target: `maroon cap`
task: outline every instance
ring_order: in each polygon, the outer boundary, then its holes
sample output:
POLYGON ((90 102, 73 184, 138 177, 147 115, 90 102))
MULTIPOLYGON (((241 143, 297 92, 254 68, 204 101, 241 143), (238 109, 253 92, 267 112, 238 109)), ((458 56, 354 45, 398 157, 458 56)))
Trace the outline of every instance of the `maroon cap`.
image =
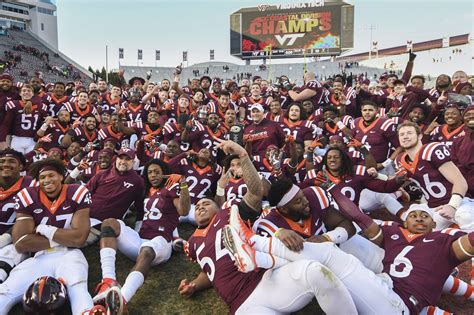
POLYGON ((466 112, 473 111, 474 109, 474 105, 471 105, 467 107, 466 108, 463 113, 463 117, 466 117, 464 116, 468 113, 466 112))
POLYGON ((468 82, 464 82, 462 83, 457 84, 455 88, 455 92, 459 94, 462 89, 467 86, 471 86, 472 89, 472 85, 468 82))
POLYGON ((0 80, 8 80, 13 81, 13 77, 9 74, 7 73, 4 73, 0 74, 0 80))
POLYGON ((134 159, 135 157, 135 151, 131 149, 127 148, 121 148, 123 149, 119 149, 121 150, 119 151, 117 156, 120 157, 121 155, 125 155, 129 157, 130 159, 134 159))
POLYGON ((393 84, 394 86, 400 84, 406 85, 406 84, 403 80, 399 79, 397 79, 393 81, 393 84))

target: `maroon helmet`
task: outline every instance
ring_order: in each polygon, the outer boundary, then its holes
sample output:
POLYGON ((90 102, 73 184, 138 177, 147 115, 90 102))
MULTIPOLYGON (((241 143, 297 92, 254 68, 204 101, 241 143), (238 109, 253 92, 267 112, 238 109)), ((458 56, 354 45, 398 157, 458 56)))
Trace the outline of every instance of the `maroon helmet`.
POLYGON ((34 281, 27 289, 23 297, 23 308, 26 313, 39 314, 60 314, 62 309, 66 303, 67 299, 67 290, 65 286, 61 281, 49 276, 42 276, 34 281))

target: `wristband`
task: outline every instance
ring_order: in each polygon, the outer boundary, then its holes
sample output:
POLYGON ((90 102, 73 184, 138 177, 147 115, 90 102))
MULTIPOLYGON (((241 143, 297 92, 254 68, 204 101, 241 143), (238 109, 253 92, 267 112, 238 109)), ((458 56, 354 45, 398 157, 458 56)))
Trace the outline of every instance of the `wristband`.
POLYGON ((336 124, 339 129, 341 130, 346 127, 341 121, 338 121, 336 124))
POLYGON ((46 131, 48 129, 48 125, 45 123, 44 122, 40 128, 42 131, 46 131))
POLYGON ((449 205, 453 207, 454 209, 458 209, 458 208, 461 204, 463 200, 463 196, 457 193, 453 193, 448 204, 449 205))
POLYGON ((216 195, 219 196, 224 196, 225 192, 224 188, 220 187, 220 186, 218 183, 216 190, 216 195))
MULTIPOLYGON (((462 238, 458 238, 457 241, 460 248, 465 255, 469 257, 474 257, 474 254, 472 254, 468 252, 467 251, 462 244, 461 239, 462 238)), ((474 233, 472 232, 470 232, 468 236, 469 243, 470 243, 472 247, 473 245, 472 241, 474 241, 474 233)))
POLYGON ((70 172, 69 176, 74 179, 75 179, 79 176, 81 172, 78 168, 77 166, 73 171, 70 172))
POLYGON ((373 237, 368 239, 371 241, 374 241, 375 240, 382 235, 382 229, 379 229, 379 232, 373 237))
POLYGON ((284 229, 282 228, 280 228, 274 233, 274 237, 278 238, 279 233, 284 229))
POLYGON ((52 248, 60 245, 60 244, 54 241, 53 238, 58 228, 53 226, 44 224, 41 224, 36 227, 36 233, 42 235, 48 239, 49 241, 50 248, 52 248))
POLYGON ((342 227, 336 227, 334 230, 326 232, 323 236, 327 236, 333 243, 339 244, 344 242, 347 241, 348 237, 349 237, 346 229, 342 227))
POLYGON ((181 183, 179 187, 181 188, 179 189, 187 189, 188 188, 188 184, 186 183, 181 183))
POLYGON ((470 232, 468 235, 468 239, 472 247, 474 247, 474 232, 470 232))
POLYGON ((388 159, 385 160, 382 164, 383 167, 385 168, 392 164, 392 160, 388 158, 388 159))
POLYGON ((377 174, 376 179, 383 180, 381 181, 386 181, 388 180, 388 176, 384 174, 378 173, 378 176, 377 174))

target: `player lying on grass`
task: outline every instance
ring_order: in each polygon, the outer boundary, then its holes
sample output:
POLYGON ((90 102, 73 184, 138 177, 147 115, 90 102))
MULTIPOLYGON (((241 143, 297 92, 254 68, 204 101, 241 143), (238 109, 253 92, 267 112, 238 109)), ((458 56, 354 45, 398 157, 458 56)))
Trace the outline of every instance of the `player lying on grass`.
POLYGON ((245 219, 254 220, 260 213, 249 208, 248 201, 261 200, 262 190, 259 176, 244 148, 231 141, 223 141, 218 145, 226 154, 236 154, 240 157, 244 181, 248 185, 248 189, 242 200, 226 202, 221 209, 213 200, 206 198, 200 200, 196 206, 196 220, 198 227, 195 232, 188 241, 185 249, 190 258, 198 262, 202 270, 200 274, 191 282, 184 278, 179 287, 179 291, 183 296, 190 297, 197 291, 203 290, 213 286, 224 301, 229 305, 231 313, 242 314, 289 312, 297 311, 309 303, 315 296, 318 300, 320 305, 324 312, 330 314, 356 314, 357 312, 349 292, 337 277, 327 268, 315 261, 305 260, 286 264, 287 260, 273 259, 266 254, 265 267, 269 269, 275 264, 287 266, 274 270, 260 269, 255 272, 247 273, 240 273, 235 265, 234 258, 224 246, 222 242, 222 230, 228 222, 230 213, 229 205, 233 203, 233 207, 245 219))
POLYGON ((291 251, 276 238, 264 238, 254 234, 238 216, 238 212, 234 210, 235 215, 230 215, 230 224, 225 229, 226 247, 236 256, 237 262, 244 261, 248 264, 238 268, 243 271, 251 269, 248 265, 258 267, 264 264, 259 257, 264 253, 271 253, 272 257, 295 261, 303 259, 316 259, 333 271, 346 286, 351 293, 359 313, 399 314, 403 312, 407 314, 417 314, 430 305, 436 305, 440 297, 444 284, 454 268, 461 263, 474 257, 474 232, 467 234, 456 229, 446 229, 442 231, 432 232, 435 225, 432 217, 434 212, 425 205, 413 205, 407 212, 403 227, 391 222, 379 226, 369 217, 360 211, 349 199, 337 192, 333 192, 333 197, 340 207, 341 212, 358 224, 370 240, 385 249, 384 266, 384 274, 377 275, 365 268, 355 259, 339 250, 331 243, 306 243, 300 252, 291 251), (369 285, 363 289, 356 287, 361 284, 354 277, 361 277, 370 281, 369 285), (353 267, 350 273, 340 262, 346 260, 351 260, 353 267), (367 288, 377 288, 375 294, 367 295, 367 288), (244 246, 233 246, 239 243, 244 246))

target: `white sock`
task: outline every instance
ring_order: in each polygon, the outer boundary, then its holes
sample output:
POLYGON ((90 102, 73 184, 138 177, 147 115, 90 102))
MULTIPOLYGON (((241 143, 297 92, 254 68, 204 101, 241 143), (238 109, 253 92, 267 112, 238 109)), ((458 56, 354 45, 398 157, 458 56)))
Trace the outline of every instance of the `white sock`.
POLYGON ((443 287, 443 293, 447 293, 451 294, 455 296, 463 296, 469 299, 471 299, 473 295, 473 289, 471 285, 458 278, 451 275, 452 276, 449 276, 445 283, 443 287))
POLYGON ((87 284, 86 282, 81 282, 71 286, 67 286, 67 291, 69 298, 71 306, 72 314, 81 314, 85 311, 93 307, 94 305, 91 297, 88 291, 87 284))
POLYGON ((282 258, 265 253, 257 251, 255 254, 255 259, 256 265, 260 268, 267 269, 271 269, 278 268, 291 262, 287 260, 282 258))
POLYGON ((131 300, 131 299, 139 288, 141 287, 144 282, 144 276, 141 272, 137 271, 132 271, 127 277, 121 291, 123 297, 127 302, 131 300))
POLYGON ((403 207, 401 203, 399 202, 394 194, 390 194, 386 193, 382 198, 382 203, 384 204, 386 208, 391 214, 396 215, 403 207))
POLYGON ((100 249, 100 256, 102 273, 102 277, 105 278, 110 278, 116 280, 115 267, 116 250, 113 249, 108 247, 107 247, 100 249))

